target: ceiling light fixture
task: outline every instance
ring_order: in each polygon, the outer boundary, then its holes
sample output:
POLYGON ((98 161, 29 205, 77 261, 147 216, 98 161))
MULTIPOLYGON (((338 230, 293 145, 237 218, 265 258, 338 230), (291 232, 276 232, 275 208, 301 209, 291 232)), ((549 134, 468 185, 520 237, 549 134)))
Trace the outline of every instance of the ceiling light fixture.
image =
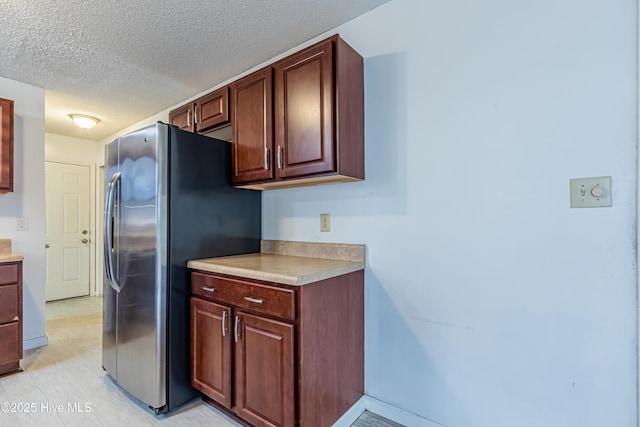
POLYGON ((99 121, 99 119, 88 115, 78 114, 71 114, 70 117, 78 127, 85 129, 90 129, 94 127, 99 121))

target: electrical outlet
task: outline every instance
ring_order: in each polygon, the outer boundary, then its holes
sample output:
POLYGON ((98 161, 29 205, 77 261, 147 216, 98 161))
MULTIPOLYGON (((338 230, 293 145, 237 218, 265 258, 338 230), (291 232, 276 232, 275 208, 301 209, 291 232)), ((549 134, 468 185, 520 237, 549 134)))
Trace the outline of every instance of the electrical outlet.
POLYGON ((20 218, 16 218, 16 230, 19 231, 28 231, 28 218, 22 217, 18 217, 20 218))
POLYGON ((330 232, 330 214, 328 213, 323 213, 321 214, 320 215, 320 231, 323 232, 330 232))

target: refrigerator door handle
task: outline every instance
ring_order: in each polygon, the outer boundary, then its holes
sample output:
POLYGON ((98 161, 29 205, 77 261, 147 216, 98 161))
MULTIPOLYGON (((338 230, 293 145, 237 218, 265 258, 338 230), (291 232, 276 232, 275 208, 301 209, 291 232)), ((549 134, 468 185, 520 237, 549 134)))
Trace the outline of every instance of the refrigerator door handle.
POLYGON ((114 274, 112 246, 113 246, 113 225, 112 218, 115 201, 115 195, 118 182, 119 183, 121 176, 120 172, 116 172, 111 178, 108 184, 106 193, 105 202, 104 227, 104 246, 105 272, 108 280, 111 287, 118 292, 120 292, 122 288, 118 283, 114 274))

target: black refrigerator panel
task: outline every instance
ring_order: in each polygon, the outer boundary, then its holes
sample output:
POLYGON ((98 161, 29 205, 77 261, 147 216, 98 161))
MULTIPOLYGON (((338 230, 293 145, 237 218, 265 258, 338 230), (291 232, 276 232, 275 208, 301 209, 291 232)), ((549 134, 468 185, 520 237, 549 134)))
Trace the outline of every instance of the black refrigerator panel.
POLYGON ((190 279, 186 265, 188 261, 194 259, 260 252, 261 226, 261 192, 232 188, 231 183, 231 148, 229 142, 214 139, 187 132, 171 126, 170 133, 169 211, 169 261, 170 265, 169 328, 168 376, 169 384, 168 404, 170 409, 200 394, 193 389, 190 382, 189 313, 190 279))

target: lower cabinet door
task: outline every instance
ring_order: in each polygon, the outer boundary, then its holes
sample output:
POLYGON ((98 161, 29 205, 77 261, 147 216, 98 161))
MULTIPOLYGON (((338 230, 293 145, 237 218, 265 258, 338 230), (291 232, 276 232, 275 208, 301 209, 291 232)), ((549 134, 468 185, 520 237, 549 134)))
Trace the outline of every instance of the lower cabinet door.
POLYGON ((241 417, 257 427, 289 426, 293 427, 295 422, 294 381, 294 326, 289 324, 237 311, 234 320, 235 358, 235 388, 234 411, 241 417))
POLYGON ((199 390, 212 399, 230 408, 232 395, 231 386, 231 342, 232 336, 230 326, 231 308, 197 298, 191 297, 191 379, 193 387, 199 390))
POLYGON ((21 323, 17 321, 0 325, 0 364, 19 360, 22 356, 22 345, 23 345, 20 334, 21 323))

